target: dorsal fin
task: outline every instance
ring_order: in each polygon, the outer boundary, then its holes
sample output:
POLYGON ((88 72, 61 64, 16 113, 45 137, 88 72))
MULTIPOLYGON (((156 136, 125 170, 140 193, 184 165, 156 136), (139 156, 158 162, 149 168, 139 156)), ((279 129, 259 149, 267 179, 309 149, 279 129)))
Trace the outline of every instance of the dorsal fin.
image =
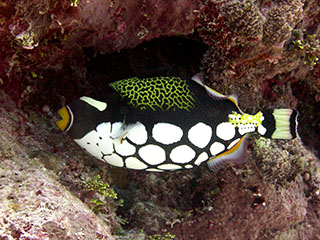
POLYGON ((202 86, 205 86, 203 76, 203 72, 198 72, 200 73, 195 74, 191 79, 202 86))
POLYGON ((206 85, 205 85, 203 76, 203 72, 200 72, 196 74, 191 78, 192 80, 205 88, 209 96, 216 100, 223 100, 227 98, 229 98, 228 97, 222 94, 217 91, 214 90, 206 85))
POLYGON ((239 109, 238 102, 238 98, 236 94, 229 95, 225 95, 205 85, 206 90, 207 92, 213 99, 218 100, 223 100, 228 99, 234 103, 236 105, 240 112, 243 112, 239 109))
POLYGON ((203 72, 198 72, 200 73, 195 74, 191 79, 205 88, 207 92, 210 97, 216 100, 223 100, 228 99, 233 102, 236 106, 238 108, 239 112, 243 114, 243 111, 239 108, 238 103, 238 98, 235 94, 229 95, 227 96, 205 85, 203 76, 203 72))

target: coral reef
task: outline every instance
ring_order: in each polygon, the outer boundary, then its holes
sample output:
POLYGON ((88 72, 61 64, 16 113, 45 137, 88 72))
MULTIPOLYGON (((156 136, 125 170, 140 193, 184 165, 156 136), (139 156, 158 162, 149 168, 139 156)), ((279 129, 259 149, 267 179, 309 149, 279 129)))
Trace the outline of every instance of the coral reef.
POLYGON ((261 38, 263 30, 263 19, 262 15, 259 10, 259 8, 255 5, 253 1, 249 0, 243 1, 230 1, 225 3, 221 5, 221 18, 224 19, 227 28, 234 32, 235 32, 241 36, 248 38, 261 38))
POLYGON ((175 1, 155 0, 123 1, 113 0, 107 1, 63 0, 7 1, 0 4, 0 182, 0 239, 180 239, 273 239, 317 239, 320 235, 320 168, 318 159, 320 140, 319 108, 320 92, 320 18, 320 6, 317 0, 286 1, 282 0, 181 0, 175 1), (300 138, 293 141, 268 140, 254 134, 249 140, 247 164, 228 166, 213 174, 203 166, 198 169, 172 173, 159 174, 131 171, 111 167, 90 157, 54 127, 56 117, 54 113, 62 104, 108 82, 128 77, 153 73, 152 69, 162 67, 173 75, 190 76, 198 72, 201 64, 207 84, 225 94, 238 93, 240 108, 253 113, 263 108, 278 107, 295 107, 300 111, 299 126, 300 138))
POLYGON ((249 1, 202 1, 201 10, 200 21, 203 26, 200 33, 202 38, 210 47, 203 60, 204 70, 207 74, 208 81, 214 81, 218 89, 233 93, 227 88, 231 88, 241 95, 248 91, 252 92, 244 105, 244 109, 250 103, 255 106, 259 106, 263 100, 260 93, 263 82, 273 78, 277 75, 283 72, 291 72, 297 65, 292 66, 288 64, 289 56, 284 56, 283 49, 284 41, 290 38, 292 29, 297 25, 302 18, 302 8, 303 4, 299 1, 287 3, 286 1, 277 1, 266 3, 247 0, 249 1), (233 14, 227 15, 230 11, 233 14))
POLYGON ((262 40, 265 45, 278 45, 282 43, 287 40, 290 36, 292 31, 300 20, 301 20, 303 16, 302 12, 303 2, 299 1, 293 1, 289 2, 285 1, 279 1, 278 4, 274 4, 267 10, 265 14, 266 20, 263 26, 263 36, 262 40))

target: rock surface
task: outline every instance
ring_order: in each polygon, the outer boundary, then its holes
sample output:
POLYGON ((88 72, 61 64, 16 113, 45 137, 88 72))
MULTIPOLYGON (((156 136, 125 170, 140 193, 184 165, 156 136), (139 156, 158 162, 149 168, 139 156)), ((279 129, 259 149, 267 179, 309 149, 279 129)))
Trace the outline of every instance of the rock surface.
MULTIPOLYGON (((28 130, 35 131, 36 126, 25 119, 25 114, 18 110, 14 102, 2 92, 0 92, 0 118, 1 120, 0 137, 0 233, 1 239, 108 239, 113 239, 109 226, 97 216, 78 198, 69 191, 59 182, 56 174, 52 171, 47 169, 44 164, 45 161, 43 156, 34 154, 36 150, 41 151, 46 151, 36 139, 32 133, 28 133, 28 130)), ((50 158, 59 157, 52 154, 50 158)))

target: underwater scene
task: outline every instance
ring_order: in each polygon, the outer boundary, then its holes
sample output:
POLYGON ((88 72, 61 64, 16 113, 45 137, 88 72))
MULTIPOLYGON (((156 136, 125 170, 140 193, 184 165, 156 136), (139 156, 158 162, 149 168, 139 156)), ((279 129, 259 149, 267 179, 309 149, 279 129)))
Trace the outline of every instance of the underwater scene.
POLYGON ((0 7, 0 240, 45 240, 102 240, 106 239, 129 240, 305 240, 320 239, 320 4, 318 0, 175 0, 141 0, 131 1, 109 0, 46 0, 18 1, 2 0, 0 7))

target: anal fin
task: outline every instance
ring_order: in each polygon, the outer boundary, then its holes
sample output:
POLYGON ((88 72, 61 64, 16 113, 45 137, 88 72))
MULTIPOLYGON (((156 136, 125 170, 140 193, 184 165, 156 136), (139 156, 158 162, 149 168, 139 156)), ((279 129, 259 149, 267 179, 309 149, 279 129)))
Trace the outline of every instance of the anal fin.
POLYGON ((229 163, 243 163, 246 161, 247 155, 247 144, 246 139, 247 135, 244 135, 233 147, 222 153, 218 155, 212 157, 207 161, 207 165, 210 170, 213 171, 218 171, 220 168, 229 163))

